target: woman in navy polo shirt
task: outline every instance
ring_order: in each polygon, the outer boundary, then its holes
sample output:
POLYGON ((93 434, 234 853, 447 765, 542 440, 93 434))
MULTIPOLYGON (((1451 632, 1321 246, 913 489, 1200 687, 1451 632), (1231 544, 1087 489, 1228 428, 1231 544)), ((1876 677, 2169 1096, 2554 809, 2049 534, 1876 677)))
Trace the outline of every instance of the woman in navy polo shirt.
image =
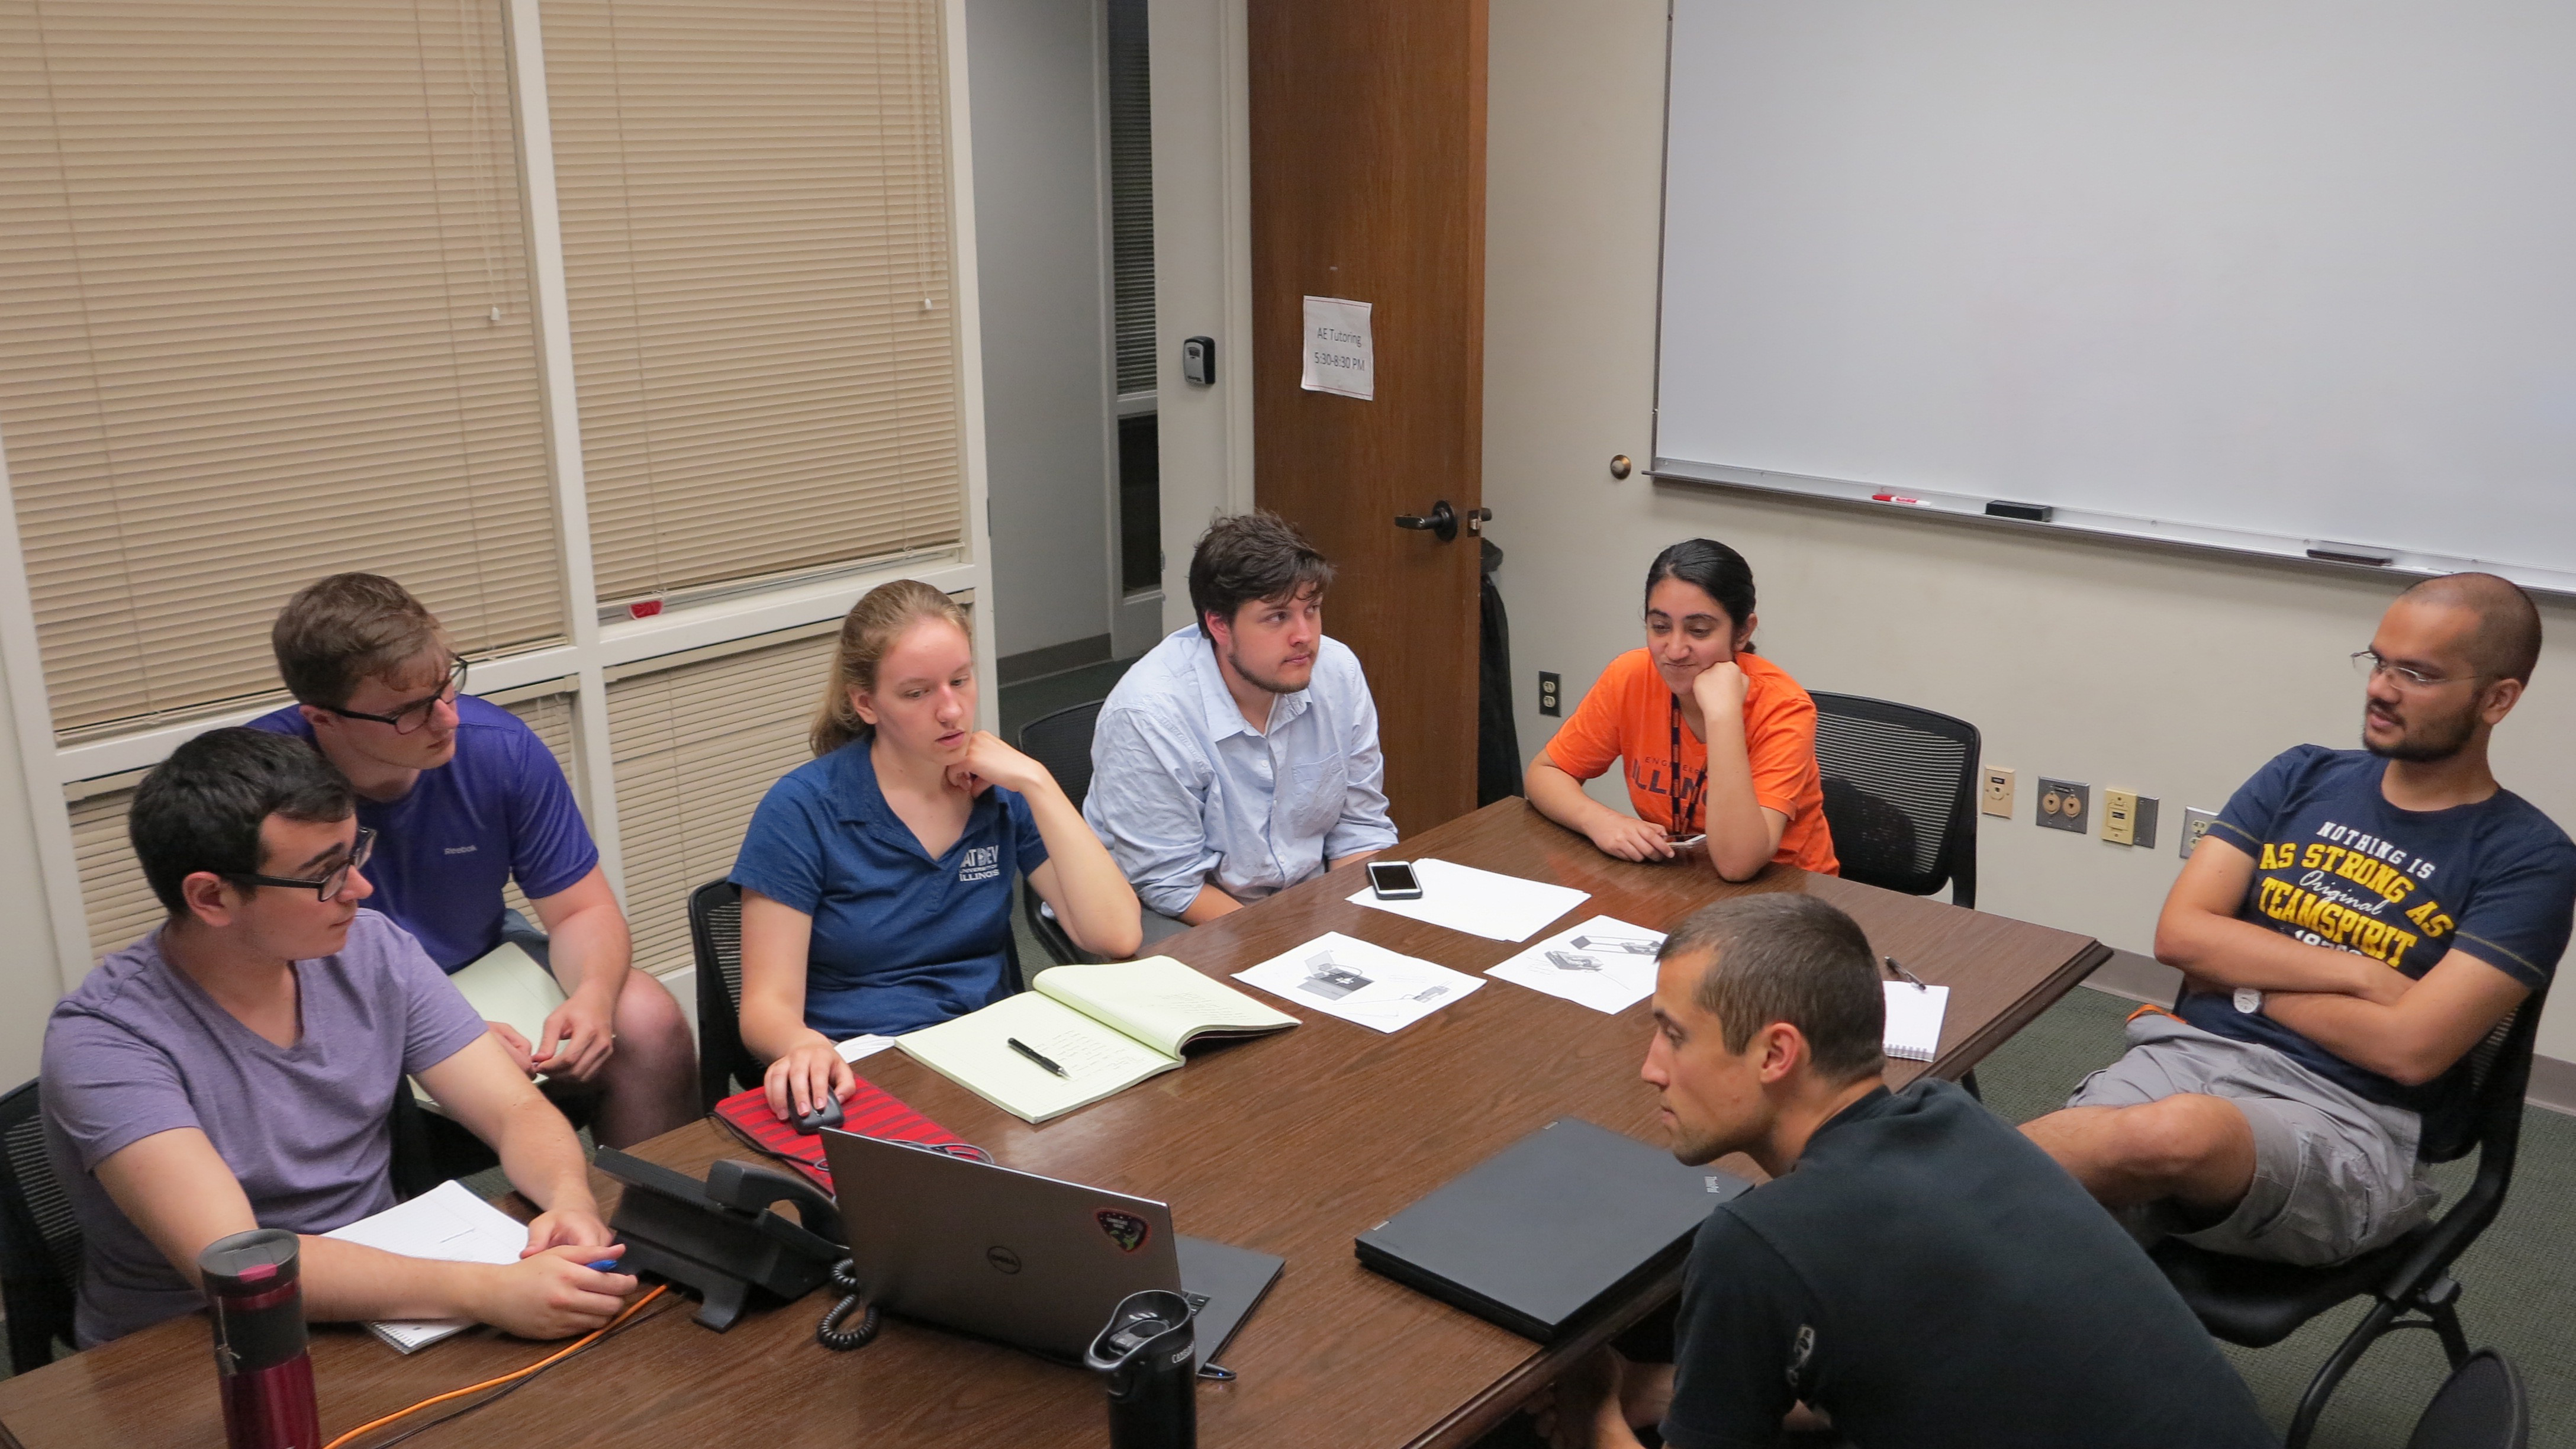
POLYGON ((783 1117, 803 1114, 827 1092, 846 1098, 856 1080, 834 1043, 865 1034, 896 1035, 972 1011, 1006 994, 1013 876, 1024 873, 1079 946, 1102 957, 1132 956, 1141 943, 1138 901, 1119 869, 1045 768, 973 725, 977 695, 966 615, 941 591, 914 580, 874 588, 852 608, 841 629, 830 685, 811 739, 817 757, 774 784, 755 814, 730 879, 743 888, 741 1035, 747 1048, 770 1061, 764 1082, 771 1107, 783 1117))

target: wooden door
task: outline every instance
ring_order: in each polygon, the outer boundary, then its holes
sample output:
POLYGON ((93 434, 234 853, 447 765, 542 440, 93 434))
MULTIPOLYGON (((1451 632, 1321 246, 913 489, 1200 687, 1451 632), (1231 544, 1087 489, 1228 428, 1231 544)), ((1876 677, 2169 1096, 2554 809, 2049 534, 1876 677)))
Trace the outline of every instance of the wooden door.
POLYGON ((1485 184, 1486 0, 1248 0, 1255 486, 1257 502, 1297 523, 1338 566, 1325 611, 1326 631, 1359 654, 1377 701, 1394 821, 1409 836, 1475 808, 1479 541, 1466 517, 1481 505, 1485 184), (1371 303, 1376 377, 1373 401, 1300 390, 1303 298, 1309 294, 1371 303), (1453 539, 1395 527, 1396 515, 1426 516, 1443 499, 1462 520, 1453 539))

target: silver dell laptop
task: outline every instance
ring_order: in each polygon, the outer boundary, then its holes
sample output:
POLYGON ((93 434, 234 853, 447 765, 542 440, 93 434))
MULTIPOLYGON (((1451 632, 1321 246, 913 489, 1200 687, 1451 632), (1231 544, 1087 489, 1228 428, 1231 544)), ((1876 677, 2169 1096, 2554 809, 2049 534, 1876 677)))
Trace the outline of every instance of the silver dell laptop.
POLYGON ((1279 1274, 1282 1258, 1173 1233, 1168 1205, 891 1141, 826 1128, 822 1134, 857 1277, 884 1310, 1077 1363, 1124 1297, 1148 1289, 1180 1290, 1199 1306, 1194 1328, 1198 1365, 1206 1371, 1279 1274))

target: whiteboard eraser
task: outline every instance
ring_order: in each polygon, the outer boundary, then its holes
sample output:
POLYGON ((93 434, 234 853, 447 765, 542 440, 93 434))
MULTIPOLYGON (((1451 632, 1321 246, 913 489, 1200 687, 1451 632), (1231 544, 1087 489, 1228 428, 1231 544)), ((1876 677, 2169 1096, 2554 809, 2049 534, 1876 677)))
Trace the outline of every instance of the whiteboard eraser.
POLYGON ((2335 544, 2306 548, 2306 556, 2315 560, 2385 568, 2393 562, 2393 554, 2373 550, 2360 546, 2335 544))
POLYGON ((2001 500, 1992 500, 1985 505, 1984 513, 1989 516, 2039 522, 2051 522, 2053 517, 2053 507, 2049 505, 2001 500))

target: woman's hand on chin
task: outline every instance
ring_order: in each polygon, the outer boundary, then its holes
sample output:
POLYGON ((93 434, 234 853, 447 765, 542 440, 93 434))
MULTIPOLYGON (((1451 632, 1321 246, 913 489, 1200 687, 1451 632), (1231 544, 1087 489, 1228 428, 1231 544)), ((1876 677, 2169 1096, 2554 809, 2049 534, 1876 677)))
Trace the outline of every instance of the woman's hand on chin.
POLYGON ((1052 786, 1054 782, 1044 767, 987 731, 978 730, 969 737, 964 759, 948 768, 947 779, 951 786, 978 796, 995 784, 1027 796, 1042 786, 1052 786))
POLYGON ((1743 711, 1750 681, 1738 664, 1730 660, 1710 665, 1691 682, 1692 693, 1704 714, 1736 715, 1743 711))

